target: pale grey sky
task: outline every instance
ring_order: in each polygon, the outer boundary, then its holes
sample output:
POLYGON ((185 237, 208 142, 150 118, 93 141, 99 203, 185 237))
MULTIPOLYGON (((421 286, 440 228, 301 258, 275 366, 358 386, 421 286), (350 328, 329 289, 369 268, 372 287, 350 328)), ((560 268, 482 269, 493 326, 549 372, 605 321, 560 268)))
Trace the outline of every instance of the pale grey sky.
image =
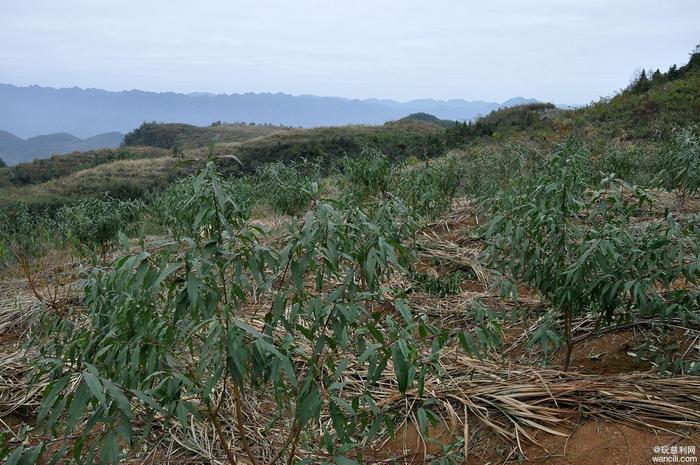
POLYGON ((138 89, 159 91, 232 93, 255 92, 278 92, 364 98, 376 97, 403 100, 427 98, 501 101, 518 95, 562 103, 585 103, 623 88, 638 67, 667 69, 672 63, 685 63, 693 46, 700 42, 700 0, 351 0, 207 0, 3 0, 0 6, 0 82, 25 85, 97 87, 111 90, 138 89))

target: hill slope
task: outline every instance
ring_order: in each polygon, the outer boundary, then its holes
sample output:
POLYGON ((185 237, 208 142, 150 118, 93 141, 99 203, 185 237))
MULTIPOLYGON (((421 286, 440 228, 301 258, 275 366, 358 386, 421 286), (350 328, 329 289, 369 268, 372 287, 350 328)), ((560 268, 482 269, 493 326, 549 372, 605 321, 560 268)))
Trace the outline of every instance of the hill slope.
POLYGON ((240 123, 234 124, 214 124, 204 127, 178 123, 145 123, 126 135, 123 142, 125 146, 148 146, 166 149, 186 149, 206 146, 214 140, 221 143, 230 142, 241 142, 278 133, 285 133, 293 129, 286 126, 261 125, 240 123))
POLYGON ((694 53, 687 64, 679 68, 674 65, 665 74, 657 71, 648 76, 644 75, 622 92, 609 99, 605 99, 579 111, 580 116, 594 124, 617 135, 623 135, 629 137, 656 137, 667 128, 690 125, 700 123, 700 53, 694 53))
MULTIPOLYGON (((242 162, 244 172, 252 172, 260 165, 268 162, 297 160, 303 158, 316 159, 328 167, 345 155, 356 156, 367 146, 380 150, 395 159, 403 159, 410 156, 433 157, 444 153, 444 127, 429 121, 408 119, 379 126, 350 126, 295 129, 272 126, 228 125, 201 127, 179 124, 145 124, 126 136, 124 147, 63 155, 0 169, 0 208, 23 201, 35 209, 51 208, 86 197, 107 193, 120 198, 138 197, 153 189, 161 189, 178 177, 189 172, 200 163, 180 163, 179 158, 190 161, 206 159, 209 144, 217 135, 219 140, 215 147, 215 155, 236 155, 242 162)), ((236 163, 230 162, 227 169, 238 172, 242 168, 236 163)))
POLYGON ((162 124, 146 123, 124 137, 124 147, 147 146, 171 149, 176 146, 185 150, 185 155, 200 158, 206 156, 207 147, 214 138, 218 139, 215 149, 217 155, 235 155, 243 162, 245 171, 251 171, 264 162, 287 161, 303 158, 318 159, 327 165, 346 155, 355 156, 366 147, 377 149, 395 159, 402 159, 413 155, 422 158, 434 157, 444 153, 443 137, 446 130, 444 126, 431 121, 408 118, 402 120, 374 126, 354 126, 320 127, 309 129, 293 128, 283 128, 272 126, 251 126, 266 129, 258 136, 240 133, 240 125, 228 125, 201 127, 178 124, 162 124))
POLYGON ((42 184, 50 180, 63 178, 73 173, 122 160, 137 160, 166 157, 172 153, 162 149, 151 147, 122 147, 118 148, 108 148, 53 156, 47 159, 38 159, 28 163, 22 163, 8 168, 0 169, 0 190, 14 186, 22 186, 42 184))

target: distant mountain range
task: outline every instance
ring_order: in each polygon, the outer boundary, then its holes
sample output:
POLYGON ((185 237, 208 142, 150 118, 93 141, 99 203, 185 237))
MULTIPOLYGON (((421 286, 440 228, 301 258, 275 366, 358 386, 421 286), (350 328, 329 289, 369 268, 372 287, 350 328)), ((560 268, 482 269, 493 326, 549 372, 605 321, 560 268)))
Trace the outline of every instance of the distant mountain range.
POLYGON ((280 93, 212 94, 203 93, 181 94, 169 92, 160 93, 135 90, 114 92, 96 89, 64 88, 57 89, 37 86, 21 87, 0 83, 0 129, 24 138, 32 137, 40 134, 69 133, 81 137, 87 137, 111 131, 127 132, 137 127, 144 121, 175 122, 197 125, 208 125, 215 121, 268 123, 282 125, 308 127, 353 124, 379 124, 415 113, 429 113, 441 119, 462 121, 485 115, 498 108, 536 102, 536 100, 519 97, 501 103, 480 101, 423 99, 404 102, 374 99, 362 100, 306 95, 294 96, 280 93))
POLYGON ((39 158, 46 158, 52 155, 103 148, 118 147, 125 136, 118 132, 111 132, 97 135, 86 139, 82 139, 66 133, 59 133, 32 137, 25 140, 5 131, 0 131, 0 158, 9 166, 39 158))

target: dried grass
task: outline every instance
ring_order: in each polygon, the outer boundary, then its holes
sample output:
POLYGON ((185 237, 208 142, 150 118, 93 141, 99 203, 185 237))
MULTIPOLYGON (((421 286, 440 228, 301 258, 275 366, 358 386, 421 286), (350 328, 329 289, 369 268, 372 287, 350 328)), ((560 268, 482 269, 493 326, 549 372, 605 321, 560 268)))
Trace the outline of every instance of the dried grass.
MULTIPOLYGON (((524 441, 537 443, 531 431, 538 430, 551 434, 565 436, 559 427, 568 421, 584 417, 623 423, 638 427, 675 432, 680 427, 700 428, 700 377, 692 376, 661 378, 652 373, 637 373, 613 376, 598 376, 525 366, 503 365, 480 361, 455 352, 443 358, 442 363, 446 376, 441 380, 431 378, 426 380, 425 390, 438 399, 452 406, 446 413, 466 411, 473 418, 477 418, 487 427, 507 440, 514 441, 520 448, 524 441)), ((385 408, 405 403, 406 399, 393 389, 376 394, 384 399, 378 404, 385 408)), ((409 399, 418 395, 415 389, 406 394, 409 399)), ((462 425, 464 420, 457 418, 462 425)))
POLYGON ((30 375, 29 359, 24 351, 18 351, 10 353, 0 353, 0 418, 4 417, 20 409, 31 411, 38 407, 41 401, 41 393, 47 384, 40 382, 31 382, 30 375))

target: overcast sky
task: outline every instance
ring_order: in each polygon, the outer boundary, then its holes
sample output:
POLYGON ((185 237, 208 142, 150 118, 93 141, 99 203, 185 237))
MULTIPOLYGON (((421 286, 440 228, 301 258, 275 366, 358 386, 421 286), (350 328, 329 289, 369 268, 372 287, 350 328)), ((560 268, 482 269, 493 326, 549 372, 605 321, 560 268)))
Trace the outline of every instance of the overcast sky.
POLYGON ((690 51, 700 40, 700 0, 344 0, 279 0, 2 0, 0 7, 0 82, 21 85, 35 84, 58 87, 93 87, 116 90, 137 88, 158 91, 234 93, 251 92, 275 92, 405 100, 427 98, 501 101, 517 95, 562 103, 585 103, 625 87, 636 68, 666 68, 674 63, 686 63, 690 51))

